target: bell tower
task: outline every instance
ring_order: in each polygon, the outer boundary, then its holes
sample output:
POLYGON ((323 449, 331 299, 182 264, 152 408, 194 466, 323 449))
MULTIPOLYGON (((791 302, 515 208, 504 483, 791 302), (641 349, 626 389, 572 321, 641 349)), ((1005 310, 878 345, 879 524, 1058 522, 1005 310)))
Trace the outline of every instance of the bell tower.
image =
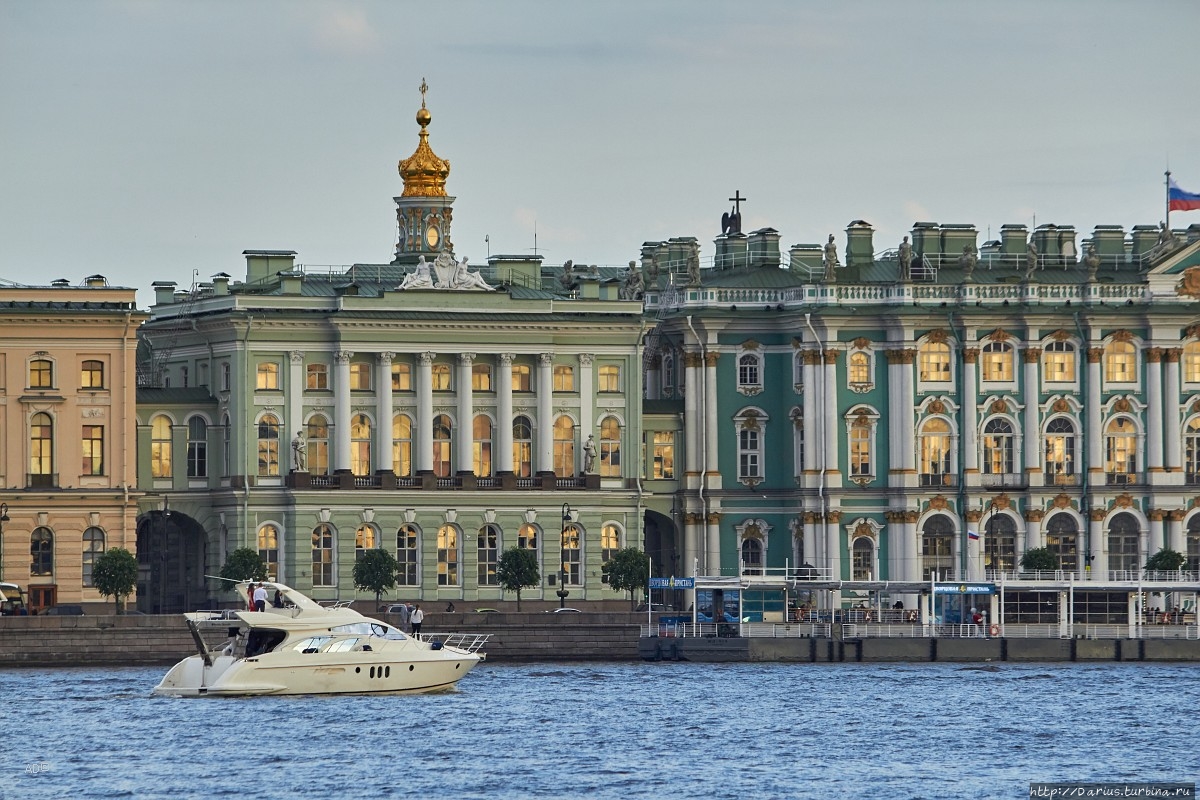
POLYGON ((416 115, 416 121, 420 127, 418 147, 410 157, 399 162, 398 170, 404 184, 402 195, 394 198, 397 206, 398 237, 393 264, 415 264, 420 256, 425 256, 427 261, 432 261, 440 252, 445 251, 453 255, 453 246, 450 235, 454 197, 446 195, 445 184, 451 168, 449 161, 439 158, 429 145, 427 129, 432 116, 426 107, 425 98, 428 87, 424 79, 419 89, 422 96, 421 106, 416 115))

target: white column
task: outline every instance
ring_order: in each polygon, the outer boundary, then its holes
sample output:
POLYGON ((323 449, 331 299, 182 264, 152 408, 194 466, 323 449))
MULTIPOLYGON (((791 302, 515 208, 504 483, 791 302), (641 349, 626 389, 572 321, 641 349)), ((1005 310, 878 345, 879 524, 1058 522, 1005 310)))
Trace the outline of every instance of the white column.
POLYGON ((823 404, 823 423, 825 427, 825 450, 824 461, 828 488, 837 488, 841 486, 841 478, 839 456, 839 417, 836 399, 836 362, 838 351, 830 349, 823 352, 824 363, 822 372, 823 404))
POLYGON ((962 425, 963 429, 960 433, 962 444, 963 470, 967 473, 974 474, 979 472, 978 459, 979 455, 978 440, 978 395, 976 375, 976 368, 979 352, 979 348, 963 348, 963 368, 962 425))
POLYGON ((707 562, 709 566, 708 575, 721 575, 720 533, 720 514, 716 512, 710 512, 706 520, 706 540, 707 562))
POLYGON ((904 580, 913 582, 920 581, 922 576, 922 569, 920 539, 918 529, 919 512, 907 511, 904 513, 905 545, 905 555, 906 563, 904 575, 904 580))
POLYGON ((391 472, 393 468, 392 457, 393 442, 392 435, 392 395, 391 366, 395 353, 385 351, 378 354, 376 368, 376 425, 375 468, 376 472, 391 472))
POLYGON ((1147 445, 1146 449, 1148 473, 1164 472, 1163 453, 1164 449, 1163 410, 1162 360, 1163 352, 1161 348, 1151 348, 1146 351, 1147 370, 1146 391, 1147 417, 1147 445))
POLYGON ((497 472, 512 472, 514 460, 513 453, 513 415, 512 370, 513 353, 502 353, 497 356, 498 365, 497 402, 497 453, 493 455, 497 472))
POLYGON ((1167 512, 1163 510, 1153 509, 1149 511, 1149 533, 1147 545, 1140 554, 1139 564, 1144 564, 1149 556, 1167 546, 1165 534, 1165 520, 1167 512))
POLYGON ((537 426, 538 436, 538 446, 536 472, 554 472, 553 453, 553 390, 552 379, 553 353, 543 353, 538 356, 536 389, 537 395, 538 422, 537 426))
MULTIPOLYGON (((891 420, 889 424, 900 425, 900 440, 902 444, 901 457, 901 468, 908 474, 914 474, 916 467, 915 402, 915 376, 914 367, 917 351, 913 350, 905 350, 901 359, 900 371, 902 394, 899 406, 899 417, 891 420)), ((912 484, 913 480, 905 478, 906 484, 912 484)))
MULTIPOLYGON (((820 447, 821 439, 819 433, 821 424, 817 407, 818 388, 816 364, 820 354, 812 351, 802 351, 802 361, 803 402, 804 438, 803 470, 809 473, 816 472, 819 468, 820 447)), ((810 561, 815 566, 817 562, 810 561)))
POLYGON ((804 560, 798 567, 806 563, 816 568, 820 567, 821 563, 818 552, 816 524, 812 512, 805 512, 803 516, 802 528, 804 560))
POLYGON ((684 515, 684 538, 682 574, 689 576, 695 574, 702 575, 706 574, 703 563, 697 564, 698 560, 702 561, 700 549, 700 529, 704 519, 702 514, 695 512, 689 512, 684 515))
POLYGON ((699 437, 698 398, 701 392, 700 368, 701 356, 694 352, 685 352, 683 356, 685 367, 685 413, 684 417, 685 435, 685 477, 699 474, 699 437))
POLYGON ((418 405, 417 412, 414 462, 418 473, 428 473, 433 471, 433 452, 432 426, 433 410, 432 365, 435 353, 431 352, 417 353, 416 390, 418 405))
POLYGON ((335 435, 333 460, 335 472, 343 472, 351 470, 351 463, 350 362, 353 352, 339 351, 334 353, 335 366, 334 385, 334 423, 335 435))
POLYGON ((904 468, 902 421, 901 403, 903 396, 904 379, 902 372, 903 350, 887 350, 886 355, 888 363, 887 370, 888 415, 887 420, 889 448, 890 453, 889 460, 889 486, 904 486, 902 472, 904 468))
POLYGON ((599 434, 595 428, 594 413, 594 401, 595 397, 593 364, 594 356, 588 353, 581 353, 578 357, 579 361, 578 380, 577 388, 579 392, 580 402, 580 442, 586 441, 587 434, 599 434))
POLYGON ((474 353, 467 352, 458 354, 457 367, 457 407, 459 435, 455 443, 456 449, 455 458, 458 474, 473 472, 473 391, 472 372, 474 353))
POLYGON ((1183 528, 1183 520, 1185 512, 1178 510, 1172 510, 1168 512, 1167 527, 1167 546, 1175 551, 1186 555, 1186 543, 1183 528))
MULTIPOLYGON (((1091 573, 1095 580, 1106 580, 1108 571, 1108 542, 1103 530, 1103 512, 1096 512, 1090 515, 1089 526, 1089 535, 1091 552, 1094 557, 1091 566, 1091 573)), ((1079 566, 1081 573, 1086 574, 1086 563, 1085 554, 1080 553, 1079 566)))
MULTIPOLYGON (((841 511, 829 511, 825 517, 824 530, 826 546, 827 567, 830 571, 834 580, 840 580, 842 576, 842 555, 840 546, 839 525, 841 518, 841 511)), ((835 592, 834 597, 835 605, 840 606, 840 592, 835 592)))
POLYGON ((1168 472, 1179 472, 1182 468, 1182 441, 1180 411, 1180 358, 1182 350, 1178 348, 1169 348, 1164 353, 1166 363, 1164 387, 1164 412, 1165 466, 1168 472))
POLYGON ((292 470, 297 468, 290 443, 298 432, 303 431, 304 354, 300 351, 289 351, 289 370, 287 378, 287 429, 281 436, 281 450, 285 450, 289 465, 292 470), (288 447, 283 447, 284 442, 289 443, 288 447))
POLYGON ((717 413, 717 365, 719 358, 719 353, 711 351, 706 354, 704 367, 705 395, 704 410, 705 414, 704 473, 706 485, 710 480, 719 480, 718 461, 718 449, 719 431, 717 413))
POLYGON ((1086 428, 1084 436, 1088 449, 1088 470, 1090 474, 1089 480, 1100 485, 1104 485, 1103 437, 1101 427, 1102 418, 1101 369, 1102 348, 1088 348, 1087 353, 1087 404, 1085 422, 1086 428))
POLYGON ((1026 513, 1026 527, 1025 550, 1018 549, 1016 553, 1016 558, 1019 566, 1020 559, 1028 550, 1041 548, 1045 546, 1041 525, 1044 513, 1038 509, 1036 512, 1032 511, 1026 513))
MULTIPOLYGON (((1039 405, 1038 366, 1043 350, 1036 348, 1028 348, 1023 352, 1024 364, 1024 398, 1023 433, 1024 465, 1027 476, 1033 483, 1035 475, 1040 477, 1042 470, 1040 461, 1041 443, 1039 432, 1039 405)), ((1042 483, 1038 479, 1037 484, 1042 483)))
POLYGON ((644 390, 646 399, 654 400, 661 399, 661 382, 663 358, 660 351, 651 358, 649 367, 646 372, 646 382, 644 390))

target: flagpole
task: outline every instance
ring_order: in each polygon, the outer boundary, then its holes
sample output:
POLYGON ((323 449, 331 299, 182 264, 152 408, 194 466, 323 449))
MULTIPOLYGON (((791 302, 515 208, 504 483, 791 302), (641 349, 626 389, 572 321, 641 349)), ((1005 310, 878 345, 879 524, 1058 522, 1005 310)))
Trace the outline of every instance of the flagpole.
POLYGON ((1165 173, 1166 183, 1166 216, 1165 225, 1168 232, 1171 230, 1170 221, 1170 179, 1171 173, 1168 169, 1165 173))

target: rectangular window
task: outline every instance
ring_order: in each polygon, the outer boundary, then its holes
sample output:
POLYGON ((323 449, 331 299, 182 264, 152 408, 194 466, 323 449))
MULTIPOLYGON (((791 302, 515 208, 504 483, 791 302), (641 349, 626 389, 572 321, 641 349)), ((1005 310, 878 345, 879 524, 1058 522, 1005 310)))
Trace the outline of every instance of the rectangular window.
POLYGON ((574 380, 574 372, 572 367, 568 365, 555 365, 553 369, 553 391, 558 392, 571 392, 575 391, 574 380))
POLYGON ((84 425, 82 429, 82 441, 81 445, 82 459, 82 475, 97 476, 104 474, 104 463, 103 459, 104 443, 104 426, 84 425))
POLYGON ((512 392, 531 392, 531 370, 529 365, 513 365, 512 370, 512 392))
POLYGON ((391 376, 392 390, 407 392, 412 391, 412 378, 411 365, 404 363, 393 363, 391 367, 391 376))
POLYGON ((437 536, 438 555, 437 574, 439 586, 459 586, 458 569, 458 556, 457 529, 447 525, 439 529, 437 536))
POLYGON ((492 375, 491 366, 487 364, 474 364, 472 367, 472 387, 473 391, 489 392, 492 391, 492 375))
POLYGON ((274 362, 261 362, 257 364, 256 381, 256 390, 279 390, 279 365, 274 362))
POLYGON ((350 389, 354 391, 369 391, 371 388, 371 364, 362 362, 354 362, 349 365, 349 371, 350 389))
POLYGON ((499 554, 499 529, 493 525, 486 525, 479 530, 477 548, 478 565, 477 576, 479 586, 494 586, 499 585, 497 573, 499 554))
POLYGON ((30 362, 29 371, 29 387, 36 389, 44 389, 53 388, 53 381, 52 362, 44 359, 38 359, 30 362))
POLYGON ((921 346, 919 353, 919 377, 922 382, 950 382, 951 376, 950 349, 948 345, 938 342, 932 342, 921 346))
POLYGON ((306 368, 306 389, 312 391, 323 391, 329 389, 328 378, 328 369, 326 364, 309 364, 306 368))
POLYGON ((312 535, 312 580, 313 586, 334 586, 334 537, 332 527, 326 524, 321 524, 314 529, 312 535))
POLYGON ((849 443, 850 449, 850 472, 852 476, 868 476, 873 475, 871 461, 871 450, 870 443, 871 431, 869 426, 855 424, 850 427, 849 435, 850 439, 849 443))
POLYGON ((221 374, 220 391, 227 392, 230 390, 230 364, 224 361, 221 365, 221 374))
POLYGON ((756 479, 761 477, 760 467, 759 434, 757 430, 742 429, 739 433, 739 478, 747 478, 756 479))
POLYGON ((620 378, 620 367, 617 365, 600 365, 598 372, 599 382, 598 391, 604 393, 618 393, 621 391, 620 378))
POLYGON ((397 544, 397 559, 399 566, 397 573, 397 584, 403 586, 419 586, 419 565, 418 535, 417 530, 414 526, 405 524, 398 529, 397 544))
POLYGON ((100 389, 104 388, 104 365, 102 361, 96 360, 86 360, 82 362, 80 385, 82 389, 100 389))
POLYGON ((450 391, 452 387, 452 373, 450 365, 445 363, 434 363, 431 368, 432 389, 435 391, 450 391))
POLYGON ((654 431, 653 439, 652 479, 674 479, 674 431, 654 431))
POLYGON ((1075 382, 1075 352, 1073 346, 1065 342, 1052 342, 1046 346, 1043 357, 1044 381, 1055 383, 1064 383, 1075 382))

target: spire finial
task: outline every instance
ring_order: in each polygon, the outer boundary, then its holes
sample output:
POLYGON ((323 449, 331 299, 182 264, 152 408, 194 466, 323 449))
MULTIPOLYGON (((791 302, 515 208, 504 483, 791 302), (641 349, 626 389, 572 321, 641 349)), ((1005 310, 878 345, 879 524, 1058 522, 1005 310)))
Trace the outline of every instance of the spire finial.
POLYGON ((423 76, 422 82, 419 88, 422 98, 421 105, 422 109, 426 107, 425 100, 425 95, 428 90, 428 86, 423 76))

